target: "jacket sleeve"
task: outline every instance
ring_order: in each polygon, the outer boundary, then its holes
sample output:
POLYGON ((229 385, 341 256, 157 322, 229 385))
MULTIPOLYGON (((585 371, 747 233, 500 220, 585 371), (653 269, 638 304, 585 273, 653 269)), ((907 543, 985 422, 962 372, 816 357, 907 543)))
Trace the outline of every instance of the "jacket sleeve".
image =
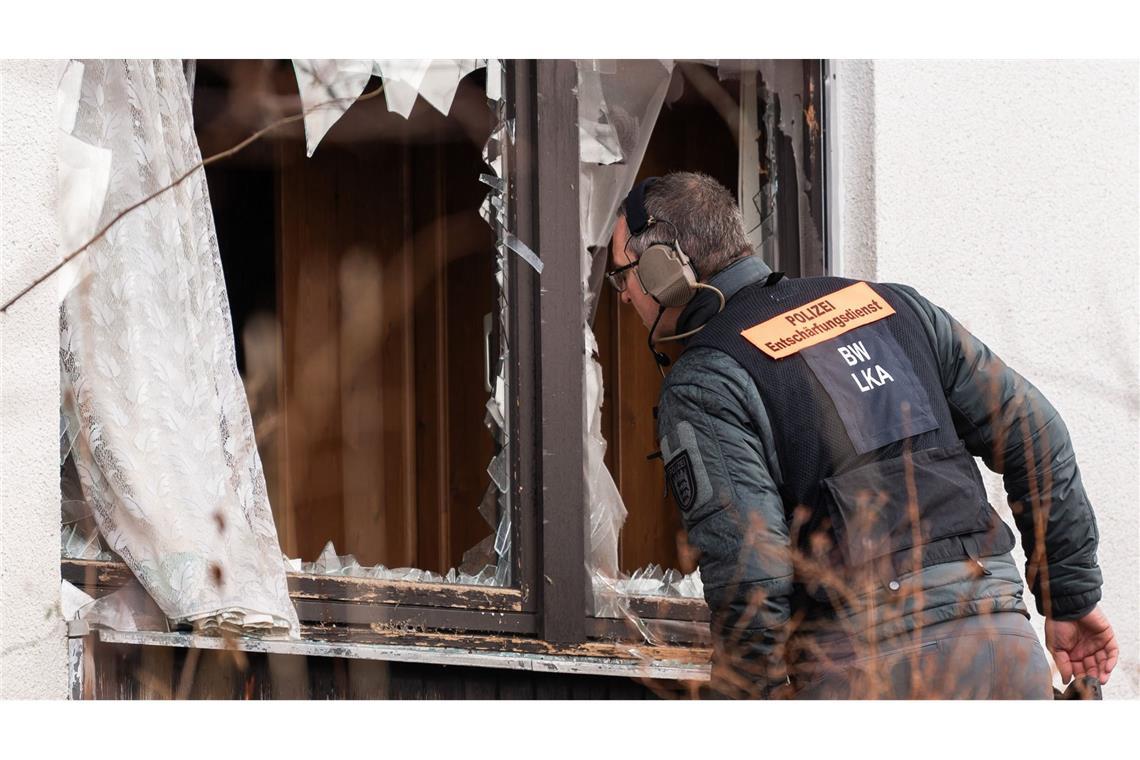
POLYGON ((1038 389, 1012 369, 945 311, 906 286, 892 285, 893 289, 907 299, 925 319, 938 360, 944 392, 958 432, 970 451, 1001 475, 1026 556, 1026 576, 1040 613, 1053 619, 1075 619, 1089 612, 1101 598, 1102 577, 1096 554, 1099 538, 1095 517, 1084 489, 1069 433, 1058 412, 1038 389))
POLYGON ((710 609, 714 644, 713 689, 725 696, 768 696, 787 681, 783 650, 793 585, 787 526, 781 500, 770 470, 774 454, 763 444, 766 420, 757 423, 760 400, 754 384, 738 363, 720 352, 701 349, 685 354, 670 374, 660 399, 658 421, 667 485, 680 509, 690 542, 699 552, 699 563, 706 601, 710 609))

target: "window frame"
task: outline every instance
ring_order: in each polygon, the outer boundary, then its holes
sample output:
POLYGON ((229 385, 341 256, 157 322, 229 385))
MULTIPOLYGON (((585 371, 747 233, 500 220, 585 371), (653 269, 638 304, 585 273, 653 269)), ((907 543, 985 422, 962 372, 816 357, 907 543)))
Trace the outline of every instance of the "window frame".
MULTIPOLYGON (((796 233, 795 267, 799 276, 825 275, 829 270, 830 252, 833 242, 828 234, 828 208, 826 182, 830 179, 828 175, 826 146, 827 115, 824 106, 823 92, 826 61, 819 59, 803 59, 805 111, 811 110, 816 116, 816 131, 801 118, 805 151, 816 158, 807 167, 810 186, 803 191, 820 231, 820 250, 801 250, 803 243, 796 233)), ((629 597, 629 608, 653 635, 665 642, 706 646, 710 643, 710 612, 704 599, 637 596, 629 597)), ((587 630, 591 637, 638 637, 630 623, 623 620, 587 615, 587 630)), ((781 182, 777 190, 777 211, 786 225, 788 210, 799 207, 797 183, 781 182)), ((785 248, 787 241, 780 240, 779 258, 786 260, 792 252, 785 248)))
MULTIPOLYGON (((287 572, 288 590, 303 627, 318 625, 387 625, 393 627, 462 630, 475 632, 537 634, 539 602, 535 581, 539 575, 536 525, 538 466, 534 453, 538 430, 536 408, 540 385, 535 359, 540 338, 533 319, 519 317, 537 311, 538 275, 514 254, 508 254, 506 284, 511 348, 508 365, 508 402, 513 404, 508 433, 513 444, 509 464, 511 471, 512 587, 498 587, 403 581, 287 572)), ((534 120, 535 81, 532 61, 506 61, 507 120, 517 119, 516 139, 504 145, 507 168, 509 228, 523 240, 530 240, 537 231, 537 219, 533 210, 537 172, 528 164, 543 152, 528 148, 534 120)), ((61 558, 62 577, 97 597, 129 583, 133 576, 123 563, 61 558)))
MULTIPOLYGON (((513 586, 504 588, 287 573, 289 593, 296 606, 305 638, 345 626, 342 637, 352 638, 354 629, 367 640, 384 631, 445 630, 469 634, 510 634, 553 645, 573 647, 595 639, 640 640, 640 635, 626 620, 597 617, 591 612, 592 587, 586 568, 587 503, 583 470, 583 340, 581 309, 577 68, 574 60, 505 60, 508 119, 515 120, 514 139, 506 144, 509 228, 523 241, 533 241, 545 265, 541 276, 512 253, 507 259, 508 321, 511 347, 508 377, 510 416, 513 586), (540 213, 540 209, 574 209, 574 213, 540 213)), ((662 643, 703 650, 709 643, 709 611, 703 599, 630 597, 629 608, 662 643)), ((817 160, 813 163, 809 201, 820 210, 825 256, 832 243, 826 234, 826 205, 822 61, 805 61, 805 79, 815 77, 805 91, 820 120, 817 133, 808 133, 817 160)), ((60 563, 64 579, 98 596, 133 580, 122 563, 63 558, 60 563)), ((525 650, 517 641, 504 641, 502 649, 525 650)))

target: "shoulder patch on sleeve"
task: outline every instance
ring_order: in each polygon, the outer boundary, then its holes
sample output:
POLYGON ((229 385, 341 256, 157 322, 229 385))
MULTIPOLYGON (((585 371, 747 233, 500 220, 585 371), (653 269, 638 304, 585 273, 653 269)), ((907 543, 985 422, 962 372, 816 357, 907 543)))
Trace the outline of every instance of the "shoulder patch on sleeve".
POLYGON ((688 452, 683 449, 667 463, 665 469, 667 483, 675 501, 683 512, 687 512, 694 505, 696 498, 696 484, 692 464, 688 452))
POLYGON ((688 421, 681 420, 660 442, 665 468, 666 484, 681 512, 683 520, 687 521, 702 512, 704 505, 712 501, 712 489, 694 428, 688 421))

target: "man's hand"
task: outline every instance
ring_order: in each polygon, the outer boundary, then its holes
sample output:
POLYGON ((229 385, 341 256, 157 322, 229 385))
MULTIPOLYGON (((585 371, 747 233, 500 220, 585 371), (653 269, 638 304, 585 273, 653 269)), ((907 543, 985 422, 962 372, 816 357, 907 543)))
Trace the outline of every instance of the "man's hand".
POLYGON ((1046 620, 1045 627, 1046 646, 1053 655, 1064 683, 1074 676, 1090 675, 1097 678, 1102 685, 1107 683, 1111 672, 1117 663, 1119 650, 1113 630, 1105 614, 1097 607, 1081 618, 1071 621, 1046 620))

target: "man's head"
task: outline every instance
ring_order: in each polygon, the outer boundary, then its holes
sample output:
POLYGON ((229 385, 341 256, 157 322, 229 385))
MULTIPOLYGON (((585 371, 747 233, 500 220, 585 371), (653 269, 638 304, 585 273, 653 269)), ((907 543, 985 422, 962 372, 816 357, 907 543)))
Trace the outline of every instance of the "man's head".
MULTIPOLYGON (((717 181, 705 174, 690 172, 675 172, 660 178, 645 191, 645 211, 659 223, 650 225, 642 234, 630 238, 625 201, 620 206, 612 243, 612 260, 614 269, 636 262, 651 244, 676 237, 680 247, 689 258, 700 280, 705 281, 733 262, 754 252, 744 230, 742 214, 731 193, 717 181)), ((632 304, 648 328, 658 316, 658 304, 642 289, 634 267, 624 272, 626 286, 622 294, 622 301, 632 304)), ((661 320, 658 335, 672 335, 681 308, 666 309, 661 320)))

